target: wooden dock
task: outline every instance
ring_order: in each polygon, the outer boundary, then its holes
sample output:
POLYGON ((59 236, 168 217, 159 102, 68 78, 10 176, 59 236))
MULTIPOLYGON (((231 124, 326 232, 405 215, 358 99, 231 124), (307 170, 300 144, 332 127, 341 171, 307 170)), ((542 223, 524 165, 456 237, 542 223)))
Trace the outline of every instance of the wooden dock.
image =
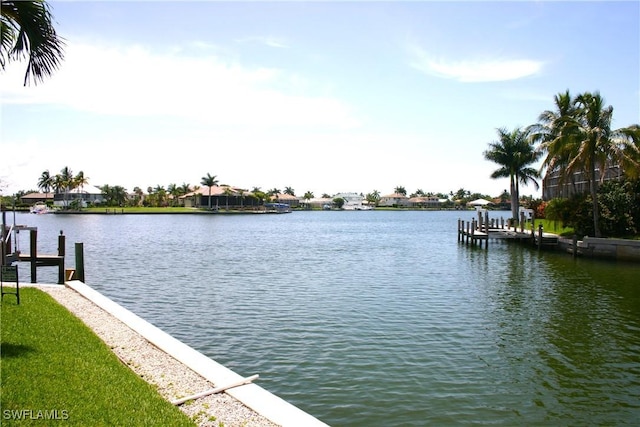
POLYGON ((487 247, 490 239, 500 240, 505 239, 516 240, 531 243, 539 248, 553 246, 558 246, 559 235, 544 232, 541 225, 535 230, 533 220, 528 221, 521 215, 520 226, 512 226, 509 220, 505 221, 503 217, 499 220, 493 219, 489 219, 488 211, 478 211, 478 217, 466 222, 459 218, 457 229, 458 241, 473 245, 478 244, 481 248, 483 244, 487 247))
POLYGON ((65 280, 65 237, 62 233, 58 238, 58 253, 53 255, 43 254, 39 254, 37 250, 37 227, 31 227, 16 225, 9 227, 5 224, 5 219, 3 216, 2 245, 2 256, 0 260, 0 265, 11 265, 15 262, 26 262, 30 263, 30 274, 32 283, 37 283, 37 268, 47 266, 58 267, 58 284, 64 284, 65 280), (15 233, 21 231, 29 231, 29 254, 22 253, 17 249, 17 245, 15 233))

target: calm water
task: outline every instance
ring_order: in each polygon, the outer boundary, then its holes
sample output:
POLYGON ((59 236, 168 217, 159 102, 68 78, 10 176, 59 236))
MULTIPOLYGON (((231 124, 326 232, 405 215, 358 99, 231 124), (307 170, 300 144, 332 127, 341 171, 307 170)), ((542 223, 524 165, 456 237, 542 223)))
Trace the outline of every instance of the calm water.
MULTIPOLYGON (((242 375, 260 374, 260 385, 333 426, 520 425, 632 425, 640 420, 640 265, 579 259, 563 254, 543 253, 515 244, 491 242, 488 251, 456 242, 456 218, 471 219, 472 212, 367 212, 297 212, 286 215, 221 216, 105 216, 17 215, 18 223, 38 226, 40 252, 55 253, 59 229, 67 234, 68 265, 73 265, 73 242, 84 242, 87 283, 152 323, 242 375)), ((39 283, 58 280, 55 267, 38 269, 39 283)), ((28 250, 28 235, 21 237, 22 251, 28 250)), ((25 263, 19 271, 25 281, 29 268, 25 263)))

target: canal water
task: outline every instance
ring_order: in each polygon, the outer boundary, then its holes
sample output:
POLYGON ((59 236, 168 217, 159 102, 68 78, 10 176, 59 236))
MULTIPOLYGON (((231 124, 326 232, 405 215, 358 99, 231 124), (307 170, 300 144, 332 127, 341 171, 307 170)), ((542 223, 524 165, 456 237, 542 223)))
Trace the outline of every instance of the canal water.
MULTIPOLYGON (((73 266, 73 242, 84 242, 86 283, 172 335, 242 375, 260 374, 260 385, 332 426, 519 425, 635 425, 640 418, 640 265, 579 258, 537 250, 514 243, 490 241, 488 249, 457 243, 457 218, 471 220, 473 212, 367 211, 363 212, 296 212, 284 215, 17 215, 17 223, 38 226, 40 253, 55 253, 60 229, 67 235, 68 265, 73 266)), ((56 282, 57 268, 39 268, 38 282, 56 282)), ((28 281, 29 266, 20 266, 21 279, 28 281)), ((23 251, 28 250, 28 235, 20 238, 23 251)))

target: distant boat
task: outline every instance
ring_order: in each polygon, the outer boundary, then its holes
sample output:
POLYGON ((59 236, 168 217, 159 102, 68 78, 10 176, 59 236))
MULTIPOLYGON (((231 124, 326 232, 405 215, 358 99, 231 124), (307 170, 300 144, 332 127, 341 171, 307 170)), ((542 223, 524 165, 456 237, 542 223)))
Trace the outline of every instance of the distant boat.
POLYGON ((267 213, 290 213, 291 211, 290 205, 285 203, 265 203, 264 205, 266 214, 267 213))
POLYGON ((41 202, 38 202, 32 206, 30 210, 31 213, 36 214, 47 214, 53 212, 45 203, 41 202))

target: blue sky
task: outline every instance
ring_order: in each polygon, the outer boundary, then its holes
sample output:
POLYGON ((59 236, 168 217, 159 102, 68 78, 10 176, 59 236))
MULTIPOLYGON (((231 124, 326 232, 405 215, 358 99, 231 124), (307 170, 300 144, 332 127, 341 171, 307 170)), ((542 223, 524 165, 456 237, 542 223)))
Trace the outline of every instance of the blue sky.
MULTIPOLYGON (((553 96, 569 88, 572 94, 598 90, 614 109, 614 128, 640 122, 640 2, 568 2, 546 1, 473 2, 367 2, 357 1, 221 2, 216 1, 52 2, 57 31, 66 41, 66 55, 61 68, 41 85, 22 87, 25 63, 12 63, 1 76, 3 152, 13 154, 0 167, 2 194, 37 188, 37 179, 47 168, 54 175, 67 165, 75 173, 83 171, 92 185, 121 185, 129 190, 173 183, 198 185, 205 174, 216 175, 221 183, 250 189, 294 188, 297 195, 348 192, 389 194, 400 185, 409 191, 448 192, 461 188, 495 196, 508 188, 508 179, 491 180, 490 175, 498 166, 483 159, 483 152, 496 137, 496 128, 534 124, 542 111, 553 108, 553 96)), ((522 194, 541 195, 532 187, 524 187, 522 194)))

